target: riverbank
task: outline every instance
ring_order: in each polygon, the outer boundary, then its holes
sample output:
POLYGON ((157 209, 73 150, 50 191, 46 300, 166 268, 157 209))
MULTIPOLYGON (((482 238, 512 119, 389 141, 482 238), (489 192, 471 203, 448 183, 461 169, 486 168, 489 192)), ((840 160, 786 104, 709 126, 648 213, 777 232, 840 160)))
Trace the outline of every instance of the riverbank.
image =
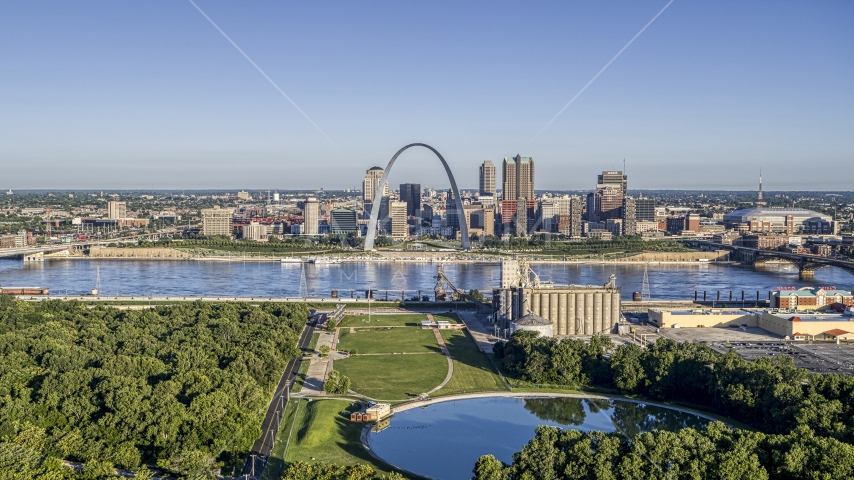
MULTIPOLYGON (((632 264, 673 265, 719 263, 729 264, 728 252, 645 252, 633 254, 585 255, 541 255, 531 252, 502 252, 498 253, 407 251, 380 251, 365 253, 333 253, 317 252, 270 254, 221 254, 215 250, 190 251, 166 247, 138 248, 126 248, 93 246, 87 255, 79 255, 58 257, 54 259, 143 260, 189 260, 223 262, 262 262, 279 263, 283 258, 303 260, 284 264, 308 263, 315 258, 331 259, 336 263, 374 263, 439 264, 450 263, 496 265, 500 264, 501 260, 510 257, 525 258, 532 264, 632 264)), ((54 260, 49 257, 45 260, 54 260)))

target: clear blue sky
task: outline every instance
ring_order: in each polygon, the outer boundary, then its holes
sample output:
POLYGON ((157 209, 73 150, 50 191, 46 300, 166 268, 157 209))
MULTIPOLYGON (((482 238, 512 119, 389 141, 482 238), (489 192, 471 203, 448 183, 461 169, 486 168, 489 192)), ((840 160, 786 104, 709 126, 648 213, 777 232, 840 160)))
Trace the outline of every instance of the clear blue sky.
MULTIPOLYGON (((850 190, 854 179, 854 3, 850 1, 675 1, 544 133, 530 140, 665 4, 666 0, 559 2, 249 2, 197 0, 198 4, 305 112, 340 148, 333 147, 187 0, 135 2, 87 1, 1 2, 0 7, 0 188, 346 188, 358 185, 367 167, 385 164, 398 148, 411 142, 429 142, 447 157, 462 188, 476 187, 478 163, 518 154, 535 157, 537 189, 592 189, 597 171, 620 167, 626 158, 630 188, 753 189, 761 166, 767 190, 804 189, 850 190)), ((413 151, 398 162, 391 181, 448 186, 437 160, 413 151)))

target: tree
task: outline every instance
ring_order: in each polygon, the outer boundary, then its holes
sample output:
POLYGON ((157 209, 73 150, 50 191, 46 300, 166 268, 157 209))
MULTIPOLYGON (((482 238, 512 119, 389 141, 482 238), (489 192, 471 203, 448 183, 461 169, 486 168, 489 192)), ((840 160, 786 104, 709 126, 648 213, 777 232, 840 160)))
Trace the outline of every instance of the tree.
POLYGON ((326 356, 330 353, 331 349, 329 345, 323 345, 319 347, 319 352, 321 356, 326 356))
POLYGON ((324 385, 324 392, 335 394, 345 394, 350 390, 351 382, 349 378, 343 375, 338 371, 332 369, 324 385))
POLYGON ((639 346, 632 344, 626 344, 617 348, 612 355, 610 361, 613 373, 615 385, 620 389, 627 392, 636 393, 646 377, 645 376, 641 360, 644 352, 639 346))

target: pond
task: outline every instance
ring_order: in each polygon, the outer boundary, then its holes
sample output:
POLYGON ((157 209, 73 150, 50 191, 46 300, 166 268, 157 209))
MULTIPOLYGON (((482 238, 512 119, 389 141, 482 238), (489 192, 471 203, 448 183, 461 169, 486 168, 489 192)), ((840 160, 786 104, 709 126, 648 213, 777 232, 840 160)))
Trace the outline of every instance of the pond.
POLYGON ((615 400, 568 398, 519 398, 495 397, 448 401, 408 410, 394 415, 385 429, 369 432, 367 442, 376 455, 397 467, 431 478, 444 480, 469 479, 476 461, 482 455, 489 454, 506 463, 512 462, 512 455, 521 450, 534 435, 536 426, 549 425, 586 431, 619 432, 630 438, 639 433, 656 429, 674 431, 688 427, 700 429, 711 421, 694 414, 652 405, 615 400))

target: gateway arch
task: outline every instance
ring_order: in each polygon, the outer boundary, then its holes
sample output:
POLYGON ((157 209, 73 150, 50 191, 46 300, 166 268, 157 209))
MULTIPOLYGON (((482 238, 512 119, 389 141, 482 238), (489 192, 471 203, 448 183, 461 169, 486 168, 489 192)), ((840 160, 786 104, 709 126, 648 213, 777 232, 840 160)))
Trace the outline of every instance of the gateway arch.
MULTIPOLYGON (((385 185, 389 174, 393 165, 399 156, 409 148, 418 146, 426 148, 432 151, 439 159, 444 167, 449 179, 456 204, 456 208, 461 232, 462 244, 462 248, 466 250, 470 249, 470 243, 466 221, 461 197, 452 173, 446 161, 438 151, 429 145, 421 143, 413 143, 402 148, 392 157, 385 170, 379 185, 385 185)), ((369 222, 367 235, 364 246, 365 251, 373 250, 383 190, 381 186, 377 190, 374 196, 371 214, 369 222)))

